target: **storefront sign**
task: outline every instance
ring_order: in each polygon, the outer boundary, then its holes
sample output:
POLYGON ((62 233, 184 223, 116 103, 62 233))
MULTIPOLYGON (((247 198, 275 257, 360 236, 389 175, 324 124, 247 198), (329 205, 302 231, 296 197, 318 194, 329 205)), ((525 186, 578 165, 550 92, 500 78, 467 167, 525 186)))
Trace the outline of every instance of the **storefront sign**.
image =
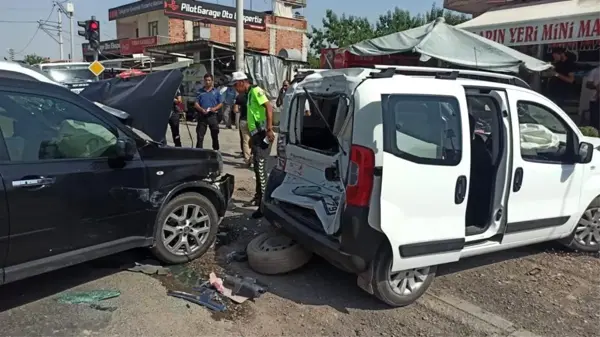
POLYGON ((109 9, 109 21, 115 20, 123 18, 137 15, 153 11, 162 10, 163 8, 163 0, 141 0, 143 1, 138 1, 114 8, 109 9))
MULTIPOLYGON (((219 25, 236 27, 236 8, 210 3, 188 0, 164 0, 164 13, 169 17, 177 18, 194 21, 204 21, 219 25)), ((244 10, 244 25, 246 29, 259 30, 263 31, 266 30, 265 13, 247 10, 244 10)))
POLYGON ((145 48, 148 47, 157 45, 157 36, 149 37, 123 40, 121 42, 121 54, 124 55, 140 54, 143 53, 145 48))
MULTIPOLYGON (((99 51, 102 53, 108 53, 117 55, 121 55, 121 47, 120 40, 116 39, 118 40, 109 40, 100 42, 99 51)), ((90 49, 88 43, 83 43, 82 46, 82 51, 83 55, 92 55, 94 51, 90 49)))
POLYGON ((478 28, 467 28, 465 29, 497 42, 508 46, 529 45, 559 43, 581 41, 600 39, 600 18, 596 15, 589 15, 580 18, 562 21, 555 21, 539 23, 510 25, 484 29, 478 28))

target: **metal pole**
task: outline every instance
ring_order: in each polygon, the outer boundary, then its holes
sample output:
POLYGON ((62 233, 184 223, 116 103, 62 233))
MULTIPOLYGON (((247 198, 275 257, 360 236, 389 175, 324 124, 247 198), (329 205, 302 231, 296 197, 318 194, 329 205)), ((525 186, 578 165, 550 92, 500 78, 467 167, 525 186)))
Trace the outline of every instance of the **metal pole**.
POLYGON ((63 60, 64 58, 63 44, 62 27, 62 11, 60 10, 58 10, 58 26, 57 24, 58 33, 57 31, 58 36, 60 51, 60 59, 63 60))
POLYGON ((214 77, 215 71, 215 59, 214 48, 211 44, 210 50, 210 54, 211 68, 211 73, 214 77))
POLYGON ((244 10, 244 4, 243 0, 236 0, 236 65, 237 71, 245 71, 244 60, 244 10))
MULTIPOLYGON (((97 60, 98 62, 99 56, 98 50, 94 50, 94 59, 95 63, 97 60)), ((98 81, 99 79, 99 77, 97 76, 95 76, 95 80, 98 81)))
POLYGON ((70 19, 70 61, 73 62, 74 60, 74 28, 73 30, 74 24, 74 17, 73 13, 70 13, 69 17, 70 19))

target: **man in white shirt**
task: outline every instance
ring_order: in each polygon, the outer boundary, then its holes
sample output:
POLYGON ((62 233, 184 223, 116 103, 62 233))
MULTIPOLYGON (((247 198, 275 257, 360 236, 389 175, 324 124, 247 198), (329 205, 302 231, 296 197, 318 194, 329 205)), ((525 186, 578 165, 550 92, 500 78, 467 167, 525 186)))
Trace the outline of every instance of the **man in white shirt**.
POLYGON ((600 66, 594 69, 587 75, 586 80, 586 88, 593 91, 590 97, 589 110, 590 122, 591 126, 597 129, 600 129, 600 66))

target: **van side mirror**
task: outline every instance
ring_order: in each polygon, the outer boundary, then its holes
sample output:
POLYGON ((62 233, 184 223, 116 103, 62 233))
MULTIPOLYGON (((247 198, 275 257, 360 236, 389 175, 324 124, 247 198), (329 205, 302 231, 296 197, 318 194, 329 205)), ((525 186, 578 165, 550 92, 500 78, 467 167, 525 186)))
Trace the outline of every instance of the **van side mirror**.
POLYGON ((594 148, 592 144, 584 142, 581 142, 579 145, 578 151, 576 155, 576 162, 579 163, 585 164, 591 162, 594 150, 594 148))
POLYGON ((137 150, 135 142, 131 139, 127 137, 124 137, 117 139, 116 146, 115 157, 119 159, 128 160, 133 159, 135 155, 137 150))

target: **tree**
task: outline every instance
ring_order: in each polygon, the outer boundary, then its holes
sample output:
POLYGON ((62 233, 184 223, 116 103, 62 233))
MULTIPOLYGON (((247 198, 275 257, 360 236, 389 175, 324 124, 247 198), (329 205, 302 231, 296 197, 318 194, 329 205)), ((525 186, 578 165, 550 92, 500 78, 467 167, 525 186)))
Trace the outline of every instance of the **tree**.
POLYGON ((435 2, 428 12, 416 15, 412 15, 409 11, 401 9, 397 7, 380 16, 375 24, 371 24, 367 18, 334 14, 332 10, 327 10, 324 18, 322 21, 322 28, 311 27, 311 32, 307 34, 310 40, 310 47, 313 54, 318 53, 323 48, 345 47, 361 41, 394 33, 417 27, 433 21, 442 16, 448 24, 453 25, 461 23, 470 19, 467 15, 455 13, 436 6, 435 2))
POLYGON ((36 54, 29 54, 24 57, 24 62, 30 65, 33 65, 38 64, 43 62, 48 59, 36 54))
POLYGON ((324 18, 322 21, 323 28, 311 27, 311 32, 307 34, 310 40, 310 45, 311 49, 317 51, 323 48, 345 47, 358 42, 368 39, 373 38, 375 34, 374 28, 367 18, 363 18, 354 16, 346 16, 344 13, 340 18, 331 10, 327 10, 324 18))

